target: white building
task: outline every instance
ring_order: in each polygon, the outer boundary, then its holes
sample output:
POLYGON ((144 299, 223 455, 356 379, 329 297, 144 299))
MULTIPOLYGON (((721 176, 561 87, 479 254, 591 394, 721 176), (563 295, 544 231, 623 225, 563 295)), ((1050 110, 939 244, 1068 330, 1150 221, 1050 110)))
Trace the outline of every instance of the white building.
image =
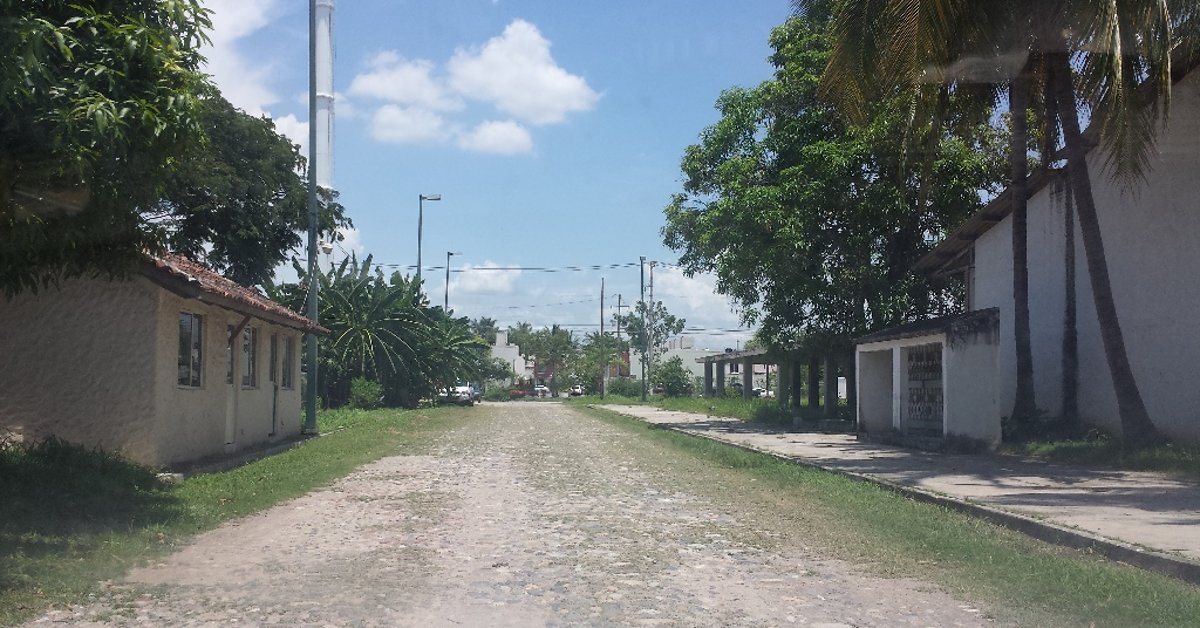
POLYGON ((146 262, 140 273, 127 280, 75 279, 35 294, 26 292, 0 306, 0 439, 33 440, 52 435, 71 442, 115 451, 143 464, 162 466, 229 453, 244 448, 297 436, 302 428, 299 359, 304 331, 327 331, 256 292, 232 282, 185 258, 168 255, 146 262))
MULTIPOLYGON (((1200 258, 1195 243, 1200 231, 1200 180, 1196 166, 1200 151, 1200 73, 1193 71, 1175 84, 1169 124, 1159 131, 1157 149, 1150 159, 1147 178, 1126 192, 1103 166, 1106 157, 1096 148, 1087 154, 1114 299, 1132 369, 1152 422, 1165 434, 1179 439, 1200 440, 1200 389, 1195 380, 1200 359, 1200 335, 1193 320, 1200 309, 1200 258)), ((951 369, 966 369, 971 375, 965 381, 991 381, 995 386, 975 386, 961 408, 952 409, 946 401, 945 431, 952 434, 955 421, 991 425, 984 432, 998 435, 1000 418, 1012 410, 1016 388, 1012 284, 1011 206, 1005 193, 962 225, 916 265, 917 272, 963 275, 968 287, 968 311, 997 308, 998 334, 994 367, 982 358, 972 365, 955 366, 943 360, 946 396, 951 397, 951 369)), ((1061 381, 1067 270, 1067 195, 1065 172, 1051 169, 1033 173, 1029 180, 1028 229, 1029 303, 1036 402, 1039 408, 1054 416, 1063 408, 1061 381)), ((1081 421, 1119 433, 1119 413, 1096 317, 1082 237, 1074 220, 1073 241, 1079 377, 1078 410, 1081 421)), ((863 361, 871 346, 858 346, 860 422, 866 397, 878 398, 872 386, 884 381, 877 370, 885 366, 878 355, 863 361)), ((907 386, 897 376, 892 381, 895 404, 905 405, 899 395, 907 386)))
POLYGON ((519 346, 508 343, 508 331, 497 331, 495 344, 491 347, 491 354, 493 358, 501 359, 510 365, 513 373, 522 378, 531 378, 533 374, 533 362, 527 362, 521 354, 519 346))

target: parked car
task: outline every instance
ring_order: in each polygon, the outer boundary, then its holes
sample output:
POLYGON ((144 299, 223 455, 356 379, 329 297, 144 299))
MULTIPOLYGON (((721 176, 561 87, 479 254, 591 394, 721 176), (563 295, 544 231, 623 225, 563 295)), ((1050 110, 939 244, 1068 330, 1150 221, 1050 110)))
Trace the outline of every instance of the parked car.
POLYGON ((534 387, 534 396, 541 397, 547 397, 551 395, 551 390, 546 386, 542 385, 538 385, 534 387))
POLYGON ((438 403, 443 404, 453 404, 465 406, 472 406, 475 401, 470 386, 462 385, 452 387, 448 387, 441 392, 438 399, 438 403))
POLYGON ((571 387, 569 394, 572 396, 582 396, 584 393, 584 389, 582 385, 576 384, 571 387))
POLYGON ((512 400, 524 398, 527 394, 525 390, 521 389, 511 389, 509 392, 509 396, 512 400))

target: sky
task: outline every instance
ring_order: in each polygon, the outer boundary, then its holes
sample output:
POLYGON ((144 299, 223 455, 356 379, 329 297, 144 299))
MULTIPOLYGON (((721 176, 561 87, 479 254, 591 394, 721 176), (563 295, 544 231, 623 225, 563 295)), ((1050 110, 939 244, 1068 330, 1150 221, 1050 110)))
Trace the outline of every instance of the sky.
MULTIPOLYGON (((686 322, 686 333, 700 347, 719 349, 741 345, 750 336, 730 302, 714 292, 712 276, 687 277, 674 264, 679 256, 662 244, 663 209, 683 184, 679 164, 685 148, 719 118, 713 104, 724 89, 753 86, 771 76, 769 34, 790 12, 789 0, 609 0, 340 0, 334 14, 335 135, 333 184, 355 226, 321 263, 336 263, 350 252, 408 274, 416 267, 419 195, 441 194, 443 200, 424 202, 423 275, 431 303, 440 305, 446 293, 446 254, 450 250, 449 304, 458 316, 495 318, 502 327, 528 321, 536 328, 559 323, 580 336, 600 328, 602 279, 605 285, 604 316, 607 331, 618 303, 636 302, 640 293, 639 257, 658 263, 653 270, 653 297, 686 322)), ((204 0, 213 20, 207 70, 228 100, 247 113, 272 117, 278 129, 307 150, 308 3, 297 0, 204 0)))

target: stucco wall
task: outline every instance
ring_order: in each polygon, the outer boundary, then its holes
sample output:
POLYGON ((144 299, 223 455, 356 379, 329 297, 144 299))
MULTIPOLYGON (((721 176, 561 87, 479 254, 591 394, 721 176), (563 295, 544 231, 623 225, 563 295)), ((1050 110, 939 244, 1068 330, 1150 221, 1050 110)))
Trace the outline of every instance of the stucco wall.
POLYGON ((62 288, 22 294, 11 301, 0 300, 0 432, 16 433, 29 440, 53 434, 72 442, 119 451, 132 459, 151 464, 160 463, 159 427, 154 420, 154 385, 157 289, 146 280, 113 282, 97 279, 66 281, 62 288))
MULTIPOLYGON (((257 387, 242 387, 241 374, 246 366, 240 364, 236 384, 231 388, 226 378, 229 366, 226 336, 228 325, 239 326, 244 315, 161 291, 157 353, 164 368, 159 369, 156 380, 156 409, 163 426, 161 449, 167 461, 187 461, 299 434, 301 409, 299 365, 293 365, 294 388, 290 390, 280 387, 274 400, 275 386, 269 380, 270 334, 279 334, 277 361, 283 358, 283 337, 290 335, 295 339, 294 361, 299 362, 302 340, 299 332, 252 318, 247 325, 258 329, 257 387), (204 330, 204 350, 201 388, 178 386, 175 367, 178 355, 178 316, 181 311, 202 315, 204 330), (232 442, 227 448, 226 437, 227 411, 231 392, 236 395, 232 442), (276 421, 273 429, 272 410, 276 421)), ((239 338, 233 354, 240 361, 242 354, 239 338)))
POLYGON ((857 421, 859 428, 869 433, 890 433, 893 429, 893 390, 892 386, 893 368, 893 351, 885 349, 877 351, 859 350, 856 354, 856 361, 858 385, 857 390, 857 421))
MULTIPOLYGON (((1200 195, 1200 180, 1195 171, 1200 125, 1200 76, 1195 72, 1177 85, 1169 126, 1159 133, 1158 152, 1151 158, 1148 176, 1133 192, 1123 192, 1103 168, 1103 156, 1094 152, 1089 158, 1095 199, 1104 236, 1109 273, 1129 357, 1150 416, 1163 431, 1175 437, 1200 439, 1200 387, 1193 382, 1200 356, 1200 334, 1195 333, 1194 314, 1200 307, 1200 256, 1195 253, 1195 235, 1200 232, 1200 213, 1194 209, 1200 195)), ((1065 228, 1063 195, 1053 184, 1030 198, 1029 216, 1030 307, 1037 401, 1039 406, 1052 414, 1061 411, 1060 390, 1065 228)), ((1000 307, 1002 345, 998 356, 998 399, 1002 415, 1011 411, 1015 386, 1015 350, 1012 339, 1011 256, 1011 221, 1008 217, 975 242, 976 308, 1000 307)), ((1112 429, 1118 428, 1119 420, 1094 308, 1086 260, 1076 222, 1076 264, 1080 378, 1079 407, 1083 420, 1112 429)))
POLYGON ((946 424, 946 434, 966 437, 983 441, 993 447, 1001 441, 1001 424, 996 392, 997 380, 995 376, 998 359, 998 343, 994 334, 974 334, 969 337, 951 343, 943 353, 945 378, 944 385, 946 424))

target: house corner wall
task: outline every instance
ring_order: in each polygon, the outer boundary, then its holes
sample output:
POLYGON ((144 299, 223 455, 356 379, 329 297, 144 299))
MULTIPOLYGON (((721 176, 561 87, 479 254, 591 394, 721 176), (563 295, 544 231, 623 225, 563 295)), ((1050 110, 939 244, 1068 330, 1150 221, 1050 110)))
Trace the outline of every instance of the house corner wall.
POLYGON ((160 434, 154 407, 156 317, 158 288, 140 277, 129 280, 75 279, 65 281, 57 288, 42 289, 36 294, 25 292, 0 305, 0 433, 29 442, 52 435, 77 444, 114 451, 143 464, 160 465, 165 461, 159 446, 160 434))

